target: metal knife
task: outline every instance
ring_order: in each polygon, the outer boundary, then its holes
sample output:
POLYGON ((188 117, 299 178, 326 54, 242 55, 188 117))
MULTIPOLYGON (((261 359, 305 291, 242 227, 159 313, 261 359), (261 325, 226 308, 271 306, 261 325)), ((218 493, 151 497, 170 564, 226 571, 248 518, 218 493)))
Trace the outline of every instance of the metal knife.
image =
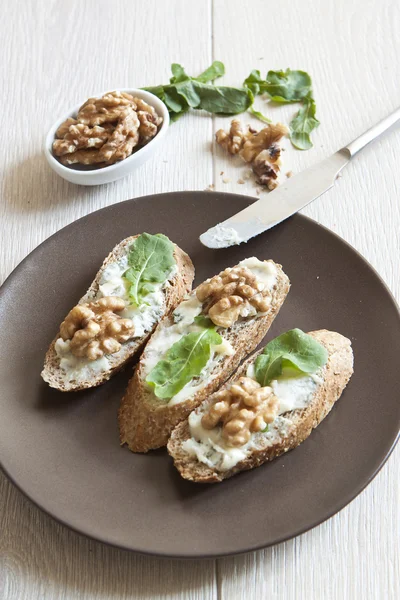
POLYGON ((266 198, 260 199, 227 220, 211 228, 199 237, 202 244, 213 249, 224 248, 245 242, 280 223, 316 199, 333 186, 338 175, 355 154, 393 125, 400 120, 400 108, 367 131, 355 140, 335 153, 330 157, 285 181, 266 198))

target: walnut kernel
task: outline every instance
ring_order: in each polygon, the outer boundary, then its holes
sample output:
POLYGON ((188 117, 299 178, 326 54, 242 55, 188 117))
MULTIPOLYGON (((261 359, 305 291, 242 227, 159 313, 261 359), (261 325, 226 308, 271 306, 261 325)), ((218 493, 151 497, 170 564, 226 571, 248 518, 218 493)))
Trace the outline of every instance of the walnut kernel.
POLYGON ((70 311, 60 327, 60 336, 65 341, 70 339, 70 350, 75 356, 87 358, 92 361, 100 358, 105 354, 112 354, 119 351, 122 343, 130 340, 134 333, 134 326, 132 320, 123 318, 116 314, 125 308, 125 302, 122 298, 111 296, 88 303, 79 304, 70 311))
POLYGON ((237 154, 241 149, 251 133, 249 132, 249 128, 244 129, 242 123, 237 119, 232 119, 229 133, 227 133, 221 129, 216 132, 216 139, 217 143, 227 150, 231 155, 237 154))
POLYGON ((222 427, 221 435, 228 445, 235 447, 241 446, 248 442, 252 433, 261 431, 274 420, 278 413, 280 403, 270 387, 262 387, 253 379, 246 377, 241 377, 227 389, 221 391, 216 394, 216 401, 204 414, 201 421, 202 426, 206 429, 212 429, 221 423, 222 427))
POLYGON ((269 291, 259 284, 256 277, 247 267, 237 266, 226 270, 197 287, 196 296, 203 304, 203 310, 216 325, 227 328, 233 325, 240 316, 245 316, 257 312, 265 312, 269 309, 271 295, 269 291))
POLYGON ((262 150, 268 150, 271 146, 276 145, 281 138, 288 134, 288 130, 286 126, 280 123, 269 124, 258 132, 247 138, 240 153, 241 158, 246 162, 251 163, 262 150))

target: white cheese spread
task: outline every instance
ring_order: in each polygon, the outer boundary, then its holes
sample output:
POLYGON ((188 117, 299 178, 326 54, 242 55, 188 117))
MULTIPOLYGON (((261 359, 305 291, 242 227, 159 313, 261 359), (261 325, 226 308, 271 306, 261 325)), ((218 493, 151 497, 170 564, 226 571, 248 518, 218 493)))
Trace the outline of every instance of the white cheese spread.
POLYGON ((224 226, 220 223, 213 227, 208 230, 200 236, 200 240, 207 246, 211 248, 223 248, 228 247, 239 244, 244 241, 247 241, 247 239, 241 238, 239 234, 236 229, 229 227, 224 226))
POLYGON ((91 379, 93 376, 108 370, 110 366, 108 359, 104 356, 94 361, 81 357, 77 357, 70 352, 70 340, 64 341, 60 337, 55 344, 55 350, 60 360, 60 367, 65 373, 64 377, 65 381, 80 383, 91 379))
POLYGON ((266 289, 272 289, 276 283, 277 275, 277 267, 273 262, 269 261, 262 261, 255 257, 250 257, 240 262, 239 265, 248 268, 256 277, 258 281, 259 285, 259 291, 266 289))
POLYGON ((182 330, 193 323, 196 316, 200 315, 202 311, 202 304, 197 298, 196 294, 192 293, 188 298, 184 300, 178 305, 173 314, 174 320, 179 326, 180 329, 182 330))

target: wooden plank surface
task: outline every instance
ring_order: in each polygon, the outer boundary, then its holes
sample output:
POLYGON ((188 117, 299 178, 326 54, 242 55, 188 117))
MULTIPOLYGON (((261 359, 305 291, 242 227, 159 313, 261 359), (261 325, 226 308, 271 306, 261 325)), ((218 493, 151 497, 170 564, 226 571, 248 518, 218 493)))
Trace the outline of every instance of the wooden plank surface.
MULTIPOLYGON (((212 146, 212 134, 227 121, 198 114, 187 116, 171 128, 162 152, 130 177, 105 187, 85 188, 66 183, 48 169, 42 151, 43 135, 59 114, 90 95, 110 88, 149 85, 166 81, 171 61, 184 63, 189 72, 198 73, 215 58, 226 62, 226 84, 239 85, 251 69, 304 68, 312 74, 321 127, 314 134, 315 149, 302 153, 287 147, 284 160, 285 169, 297 172, 340 147, 399 105, 400 58, 396 45, 400 22, 400 8, 396 0, 291 0, 269 1, 209 0, 130 1, 72 0, 68 3, 21 0, 14 2, 0 0, 2 16, 0 23, 3 58, 0 65, 3 105, 0 117, 3 139, 1 160, 2 184, 0 211, 0 282, 41 241, 68 223, 96 209, 135 196, 164 191, 205 188, 212 182, 218 190, 257 195, 254 183, 237 184, 244 168, 212 146)), ((280 546, 241 557, 202 562, 183 562, 142 557, 100 545, 60 526, 26 499, 0 474, 0 597, 6 600, 62 600, 115 598, 256 599, 392 599, 400 597, 399 551, 399 451, 395 452, 373 483, 345 509, 318 528, 280 546)), ((397 164, 400 153, 400 136, 398 130, 361 154, 345 171, 332 192, 304 211, 348 240, 372 263, 400 300, 399 257, 400 203, 397 188, 397 164)), ((275 119, 288 122, 294 107, 270 108, 261 99, 258 104, 275 119)))

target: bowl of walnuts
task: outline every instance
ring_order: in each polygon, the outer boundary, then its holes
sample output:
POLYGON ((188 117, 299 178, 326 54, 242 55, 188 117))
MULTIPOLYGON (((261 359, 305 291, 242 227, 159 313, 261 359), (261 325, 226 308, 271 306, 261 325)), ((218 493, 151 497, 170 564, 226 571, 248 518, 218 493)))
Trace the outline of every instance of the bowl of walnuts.
POLYGON ((69 182, 88 186, 112 182, 125 176, 149 159, 166 134, 169 124, 169 113, 164 103, 151 93, 138 89, 121 89, 96 95, 72 109, 52 126, 46 137, 45 146, 45 153, 48 163, 55 172, 69 182))

